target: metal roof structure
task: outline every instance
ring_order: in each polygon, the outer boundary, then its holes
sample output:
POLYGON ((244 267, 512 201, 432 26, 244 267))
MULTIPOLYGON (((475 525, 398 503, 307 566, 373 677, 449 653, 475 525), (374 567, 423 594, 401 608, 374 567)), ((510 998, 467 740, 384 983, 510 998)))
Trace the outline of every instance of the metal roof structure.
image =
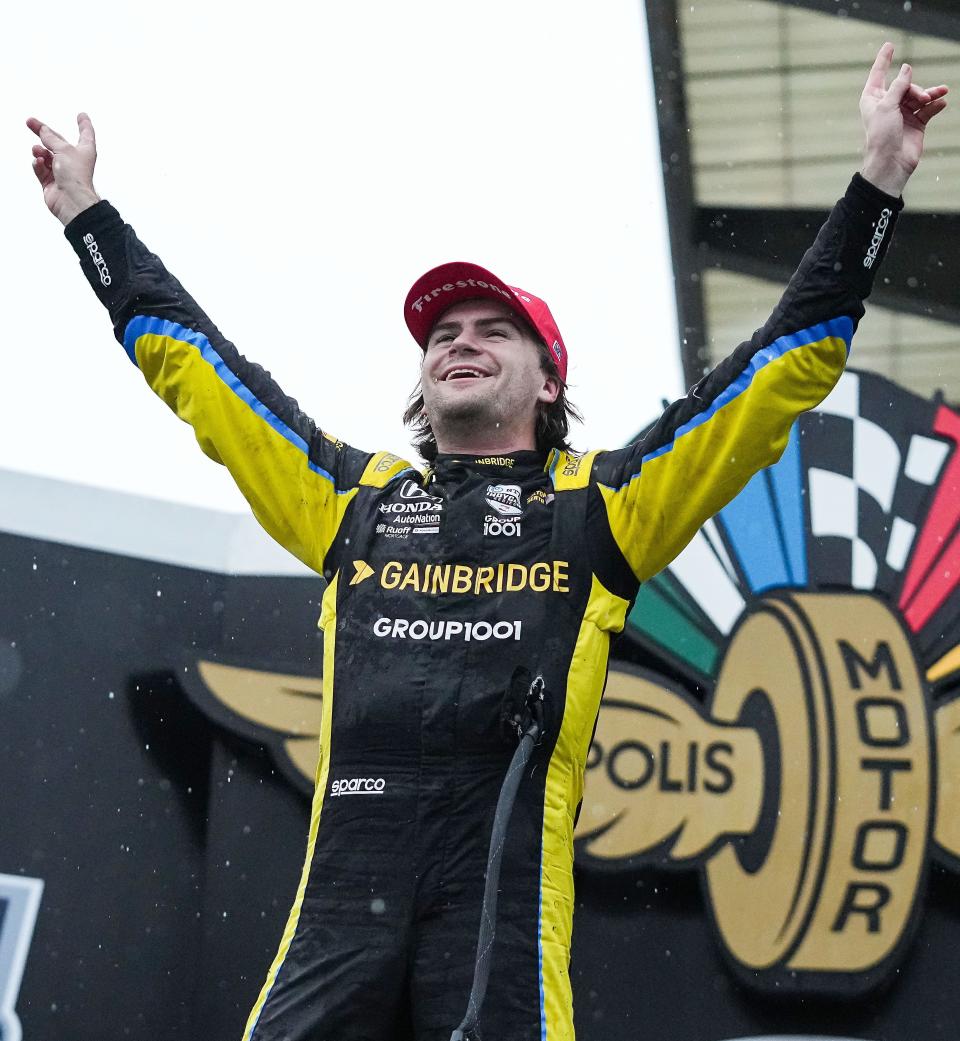
MULTIPOLYGON (((652 52, 686 381, 694 382, 766 319, 786 282, 860 162, 863 136, 857 104, 868 70, 881 43, 888 38, 897 45, 895 62, 910 61, 922 86, 945 82, 960 90, 960 3, 944 0, 645 0, 652 52)), ((926 396, 941 389, 948 399, 960 401, 960 118, 949 110, 931 128, 925 158, 905 191, 907 207, 853 345, 856 364, 885 375, 926 396)))

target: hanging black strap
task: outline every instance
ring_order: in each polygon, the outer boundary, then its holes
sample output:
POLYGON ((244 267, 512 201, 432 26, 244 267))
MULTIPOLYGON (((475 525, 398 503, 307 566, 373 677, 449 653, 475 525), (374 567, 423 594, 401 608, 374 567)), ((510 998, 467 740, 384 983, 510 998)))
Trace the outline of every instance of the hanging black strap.
POLYGON ((502 784, 496 808, 489 849, 474 976, 465 1016, 451 1036, 451 1041, 467 1041, 476 1036, 476 1030, 489 979, 491 958, 495 935, 499 878, 506 832, 519 785, 534 748, 542 736, 544 685, 542 677, 538 676, 530 683, 523 710, 505 721, 515 729, 520 740, 514 753, 502 784))
MULTIPOLYGON (((520 696, 509 693, 502 719, 503 725, 520 739, 502 785, 491 835, 474 977, 466 1014, 458 1028, 451 1034, 451 1041, 479 1041, 478 1023, 488 983, 495 932, 498 883, 506 830, 520 781, 536 745, 543 736, 544 679, 539 675, 531 682, 529 669, 517 669, 511 686, 519 686, 521 674, 525 677, 520 696)), ((550 551, 553 559, 575 562, 584 551, 584 534, 588 529, 588 514, 590 498, 590 474, 594 456, 589 453, 569 478, 562 475, 555 481, 554 517, 550 551)), ((574 602, 586 602, 592 579, 591 567, 576 566, 570 569, 570 599, 574 602)), ((550 664, 563 659, 562 632, 549 630, 539 652, 540 661, 550 664)))

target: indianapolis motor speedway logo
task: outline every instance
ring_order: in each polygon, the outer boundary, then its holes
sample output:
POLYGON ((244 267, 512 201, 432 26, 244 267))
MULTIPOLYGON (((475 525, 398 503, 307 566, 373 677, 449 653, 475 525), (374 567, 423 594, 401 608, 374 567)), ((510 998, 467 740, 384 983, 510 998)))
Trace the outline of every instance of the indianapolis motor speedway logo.
MULTIPOLYGON (((622 871, 654 866, 701 874, 706 912, 731 967, 748 985, 776 990, 863 993, 893 975, 920 918, 926 872, 932 859, 960 871, 960 415, 871 374, 848 371, 825 403, 796 422, 782 460, 753 479, 742 494, 706 525, 671 566, 642 588, 627 620, 629 635, 684 684, 623 663, 613 663, 587 768, 586 791, 576 833, 578 863, 588 870, 622 871)), ((322 682, 201 662, 192 694, 210 715, 270 746, 278 763, 304 791, 311 791, 316 767, 322 682)))

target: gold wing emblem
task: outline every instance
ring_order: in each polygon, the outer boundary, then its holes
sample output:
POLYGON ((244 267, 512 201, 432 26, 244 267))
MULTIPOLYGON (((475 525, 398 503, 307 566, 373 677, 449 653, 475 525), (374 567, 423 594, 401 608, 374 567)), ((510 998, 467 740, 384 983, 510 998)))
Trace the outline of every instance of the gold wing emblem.
POLYGON ((654 677, 624 671, 619 666, 611 668, 590 754, 585 796, 575 835, 582 852, 601 862, 629 859, 673 863, 696 859, 727 837, 750 834, 756 826, 762 803, 764 764, 758 735, 748 728, 710 720, 701 708, 654 677))
POLYGON ((304 791, 311 792, 315 781, 320 751, 319 739, 322 711, 322 679, 257 670, 200 660, 197 664, 198 676, 206 690, 217 702, 221 719, 229 728, 268 746, 283 771, 304 791), (226 719, 221 709, 227 709, 226 719))

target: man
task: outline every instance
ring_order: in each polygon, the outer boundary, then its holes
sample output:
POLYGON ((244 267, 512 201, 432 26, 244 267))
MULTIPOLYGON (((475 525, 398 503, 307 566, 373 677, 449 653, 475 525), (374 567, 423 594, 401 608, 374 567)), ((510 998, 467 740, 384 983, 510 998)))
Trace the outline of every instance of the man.
POLYGON ((443 265, 418 279, 407 298, 404 317, 423 352, 420 395, 407 412, 430 467, 424 475, 395 454, 359 452, 318 429, 259 367, 245 360, 93 188, 94 133, 83 113, 76 147, 33 119, 35 167, 48 207, 61 220, 94 289, 111 314, 117 337, 156 393, 193 428, 204 452, 229 468, 260 522, 281 543, 328 580, 320 622, 324 632, 324 704, 320 761, 304 870, 280 949, 246 1027, 245 1041, 411 1038, 446 1041, 461 1017, 470 990, 490 828, 497 795, 517 740, 503 720, 522 712, 510 680, 521 669, 544 680, 543 735, 524 774, 505 842, 496 941, 482 1029, 498 1041, 573 1038, 568 966, 572 917, 572 838, 586 758, 603 688, 610 636, 619 631, 638 585, 672 560, 703 522, 732 498, 756 471, 778 459, 796 415, 820 402, 836 382, 901 205, 900 192, 921 157, 924 125, 944 108, 947 88, 917 89, 908 66, 886 87, 893 47, 885 44, 860 99, 867 139, 865 162, 819 234, 768 322, 662 417, 643 439, 621 450, 574 455, 566 448, 566 346, 544 302, 472 264, 443 265))

